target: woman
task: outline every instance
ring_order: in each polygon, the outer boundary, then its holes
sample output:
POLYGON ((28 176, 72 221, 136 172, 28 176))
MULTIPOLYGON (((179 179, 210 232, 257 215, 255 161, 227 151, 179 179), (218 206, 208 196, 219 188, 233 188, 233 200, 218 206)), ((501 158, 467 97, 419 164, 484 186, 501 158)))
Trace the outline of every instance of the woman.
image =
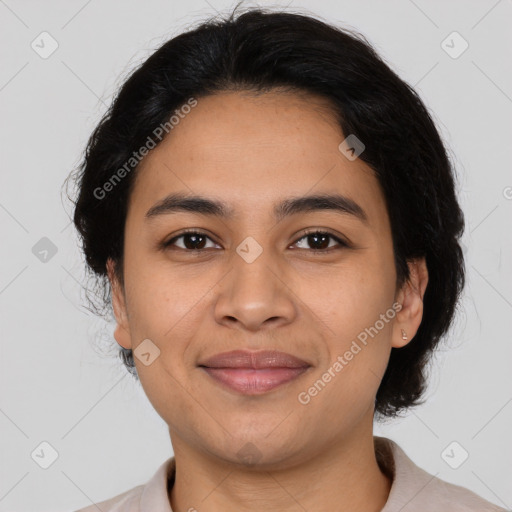
POLYGON ((419 403, 425 387, 425 367, 433 350, 449 328, 464 282, 464 263, 459 241, 465 223, 454 191, 454 173, 436 128, 419 96, 390 69, 363 38, 303 15, 255 10, 204 24, 167 42, 130 76, 89 141, 86 155, 77 175, 79 189, 74 217, 89 268, 103 281, 116 318, 115 338, 125 365, 142 386, 154 408, 168 425, 174 453, 147 483, 81 511, 102 511, 356 510, 360 511, 503 510, 463 488, 449 484, 419 469, 393 441, 373 435, 373 418, 390 417, 419 403))

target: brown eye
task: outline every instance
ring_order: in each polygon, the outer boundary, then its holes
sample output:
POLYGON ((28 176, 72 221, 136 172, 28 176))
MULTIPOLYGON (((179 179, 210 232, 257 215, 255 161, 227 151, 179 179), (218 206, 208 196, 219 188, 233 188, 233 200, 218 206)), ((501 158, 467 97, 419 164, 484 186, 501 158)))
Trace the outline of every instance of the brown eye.
MULTIPOLYGON (((310 231, 303 236, 293 245, 303 244, 304 248, 299 246, 300 249, 308 249, 314 252, 327 252, 344 247, 348 247, 350 245, 331 233, 322 231, 310 231)), ((196 231, 189 231, 174 237, 164 244, 165 249, 174 247, 186 251, 197 252, 216 247, 216 245, 209 236, 204 233, 196 231), (214 245, 207 246, 209 240, 214 245)))
POLYGON ((198 251, 206 249, 206 245, 208 240, 212 241, 206 234, 199 232, 192 231, 190 232, 183 233, 173 238, 164 244, 165 248, 175 246, 181 249, 185 250, 194 251, 198 251), (183 240, 181 245, 175 243, 181 239, 183 240))
POLYGON ((348 244, 339 238, 332 234, 328 232, 318 231, 313 231, 308 233, 304 236, 299 239, 295 244, 299 244, 304 240, 306 245, 310 247, 298 247, 304 249, 311 249, 315 251, 329 252, 332 249, 343 247, 348 247, 348 244), (331 245, 331 241, 335 241, 333 245, 331 245))

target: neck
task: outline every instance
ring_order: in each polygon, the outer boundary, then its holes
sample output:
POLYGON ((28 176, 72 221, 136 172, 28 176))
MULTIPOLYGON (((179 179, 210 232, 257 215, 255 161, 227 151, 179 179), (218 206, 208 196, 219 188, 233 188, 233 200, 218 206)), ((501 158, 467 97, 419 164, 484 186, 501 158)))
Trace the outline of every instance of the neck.
POLYGON ((247 468, 195 449, 187 444, 173 432, 172 439, 176 463, 175 483, 168 496, 173 512, 216 512, 278 510, 283 512, 335 510, 357 512, 378 512, 383 508, 389 496, 391 481, 380 470, 375 454, 371 424, 369 434, 347 437, 327 447, 325 451, 290 467, 275 469, 247 468))

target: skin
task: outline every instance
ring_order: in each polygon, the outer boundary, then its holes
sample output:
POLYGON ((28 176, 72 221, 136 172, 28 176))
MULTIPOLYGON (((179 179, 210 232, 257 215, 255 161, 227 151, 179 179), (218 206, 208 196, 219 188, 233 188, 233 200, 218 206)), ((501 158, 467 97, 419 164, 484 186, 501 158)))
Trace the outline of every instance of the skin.
POLYGON ((159 356, 147 366, 134 357, 141 384, 155 409, 168 425, 177 465, 175 484, 168 496, 173 511, 322 511, 326 510, 379 511, 387 501, 391 483, 377 465, 373 443, 374 400, 392 348, 410 343, 420 325, 428 276, 424 259, 410 261, 411 279, 397 290, 390 224, 383 195, 373 171, 359 158, 351 162, 337 147, 345 138, 324 100, 310 96, 274 91, 259 95, 230 91, 198 99, 198 104, 140 164, 126 219, 124 254, 124 288, 115 278, 111 259, 108 264, 116 320, 115 337, 120 346, 134 350, 146 338, 161 350, 159 356), (248 396, 225 389, 197 366, 199 361, 218 353, 242 348, 283 350, 313 365, 301 377, 262 395, 248 396), (365 211, 369 222, 331 210, 302 212, 275 222, 272 206, 284 198, 335 192, 350 197, 365 211), (373 325, 397 301, 403 308, 306 406, 298 402, 298 394, 312 386, 364 329, 373 325), (188 212, 176 212, 145 219, 146 212, 162 198, 177 191, 223 201, 236 212, 231 219, 188 212), (327 239, 329 252, 303 237, 305 228, 318 228, 351 243, 349 247, 339 246, 334 239, 327 239), (187 227, 207 234, 200 253, 186 236, 165 249, 158 245, 177 236, 187 227), (264 251, 249 264, 235 250, 250 235, 264 251), (252 443, 258 460, 244 462, 237 452, 252 443), (401 328, 409 335, 403 341, 401 328))

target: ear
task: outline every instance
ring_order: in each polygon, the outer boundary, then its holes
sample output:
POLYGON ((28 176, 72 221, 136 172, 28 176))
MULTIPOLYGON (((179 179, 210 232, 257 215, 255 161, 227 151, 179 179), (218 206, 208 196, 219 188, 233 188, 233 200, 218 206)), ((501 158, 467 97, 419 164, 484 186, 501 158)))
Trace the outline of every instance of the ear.
POLYGON ((396 316, 396 320, 393 325, 392 343, 392 347, 399 348, 408 344, 416 334, 423 316, 423 299, 428 281, 428 272, 425 257, 408 261, 410 276, 396 295, 396 301, 403 306, 396 316), (407 339, 403 339, 402 329, 405 333, 407 339))
POLYGON ((107 272, 112 292, 112 305, 117 326, 114 331, 114 337, 120 346, 126 349, 132 349, 126 305, 126 299, 123 288, 115 274, 115 264, 110 257, 107 261, 107 272))

